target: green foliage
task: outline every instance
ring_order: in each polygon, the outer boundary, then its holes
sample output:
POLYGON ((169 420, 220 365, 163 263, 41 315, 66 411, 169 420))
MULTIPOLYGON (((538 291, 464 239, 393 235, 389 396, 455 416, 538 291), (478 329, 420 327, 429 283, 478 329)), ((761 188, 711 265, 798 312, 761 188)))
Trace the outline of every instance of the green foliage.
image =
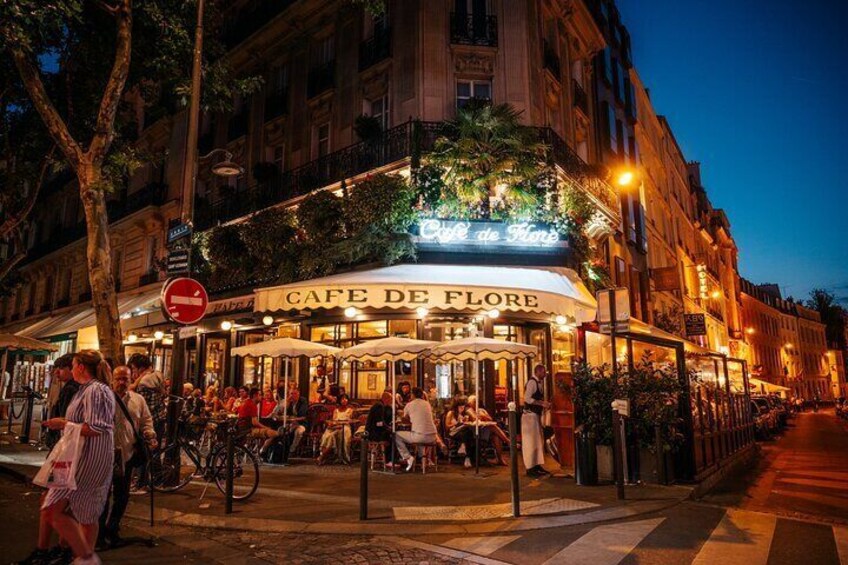
POLYGON ((336 240, 342 236, 343 218, 343 201, 329 191, 318 191, 306 197, 299 205, 296 212, 297 223, 301 230, 304 238, 309 242, 320 245, 329 243, 336 240))
POLYGON ((405 233, 415 220, 415 193, 408 183, 401 177, 392 175, 379 174, 370 177, 357 185, 349 194, 345 204, 346 223, 353 235, 362 232, 369 228, 382 233, 405 233))
POLYGON ((289 278, 295 267, 293 247, 296 241, 297 231, 295 227, 295 218, 291 211, 277 208, 272 208, 257 213, 241 226, 240 234, 250 259, 251 273, 256 280, 277 280, 289 278))
POLYGON ((677 335, 682 335, 683 317, 683 310, 675 303, 669 310, 668 312, 654 311, 654 325, 664 331, 677 335))
POLYGON ((598 445, 611 445, 613 440, 612 415, 611 403, 615 398, 615 390, 607 366, 593 367, 585 363, 580 363, 573 372, 571 389, 566 391, 571 393, 575 409, 575 422, 584 435, 594 438, 598 445))
POLYGON ((821 320, 826 326, 826 337, 828 344, 835 344, 838 348, 843 349, 846 347, 845 336, 845 320, 846 310, 837 301, 835 295, 824 289, 815 289, 810 292, 810 297, 806 302, 806 307, 816 311, 821 315, 821 320))
POLYGON ((353 128, 356 135, 360 141, 369 141, 378 140, 383 131, 381 124, 377 118, 363 114, 356 117, 353 128))

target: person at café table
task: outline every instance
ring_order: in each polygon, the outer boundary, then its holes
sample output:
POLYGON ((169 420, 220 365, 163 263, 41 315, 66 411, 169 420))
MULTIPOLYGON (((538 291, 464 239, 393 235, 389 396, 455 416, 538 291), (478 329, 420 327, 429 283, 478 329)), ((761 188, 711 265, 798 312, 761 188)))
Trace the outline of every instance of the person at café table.
POLYGON ((468 400, 463 396, 455 396, 450 409, 445 416, 445 427, 448 434, 452 439, 460 444, 459 453, 464 452, 466 456, 464 462, 465 468, 471 468, 476 460, 476 446, 473 428, 467 425, 471 420, 468 408, 468 400))
POLYGON ((238 390, 238 395, 234 401, 232 411, 238 414, 242 405, 250 398, 250 390, 245 386, 241 386, 238 390))
POLYGON ((345 461, 350 461, 350 449, 351 433, 350 422, 353 418, 354 413, 353 408, 349 406, 349 398, 345 395, 341 395, 338 400, 338 406, 335 410, 332 417, 328 422, 327 428, 322 435, 320 445, 321 449, 321 453, 318 459, 318 464, 323 466, 330 454, 337 446, 340 440, 343 453, 336 454, 345 461), (333 424, 333 422, 338 422, 338 424, 333 424))
POLYGON ((418 387, 413 387, 412 392, 413 399, 405 406, 403 413, 403 420, 411 425, 411 431, 397 431, 395 435, 395 441, 400 457, 407 463, 406 472, 411 471, 415 462, 415 457, 408 449, 407 444, 416 443, 436 443, 438 436, 430 404, 424 398, 424 391, 418 387))
POLYGON ((265 440, 260 450, 260 455, 262 455, 277 437, 277 431, 264 425, 260 422, 258 404, 260 401, 260 392, 258 388, 252 388, 238 410, 238 417, 237 426, 240 431, 248 432, 250 437, 255 438, 261 438, 265 440))
POLYGON ((289 420, 285 426, 289 429, 278 428, 278 434, 281 435, 288 433, 290 437, 290 444, 289 453, 295 453, 303 437, 307 431, 308 423, 306 419, 309 405, 308 401, 302 397, 298 389, 291 389, 287 399, 283 398, 270 416, 282 426, 284 411, 289 420), (294 418, 302 418, 303 420, 294 420, 294 418))
MULTIPOLYGON (((507 459, 504 455, 504 443, 508 442, 507 436, 499 426, 493 424, 480 428, 480 439, 483 444, 487 442, 491 444, 495 452, 498 464, 504 466, 508 465, 507 459)), ((479 420, 481 422, 495 422, 485 408, 478 407, 476 394, 468 396, 468 407, 466 412, 471 422, 479 420)))
POLYGON ((403 410, 407 404, 412 400, 411 386, 409 382, 403 380, 398 386, 398 391, 396 395, 397 407, 398 410, 403 410))
POLYGON ((323 402, 325 394, 330 384, 325 365, 318 365, 315 370, 315 374, 310 381, 309 388, 309 402, 314 403, 323 402))
POLYGON ((273 429, 277 429, 279 425, 271 416, 277 407, 278 403, 274 399, 272 390, 270 388, 266 388, 262 394, 262 398, 259 404, 259 417, 262 424, 273 429))
POLYGON ((235 402, 237 398, 236 390, 233 386, 229 386, 224 389, 222 402, 222 406, 225 411, 229 413, 234 413, 234 408, 235 402))

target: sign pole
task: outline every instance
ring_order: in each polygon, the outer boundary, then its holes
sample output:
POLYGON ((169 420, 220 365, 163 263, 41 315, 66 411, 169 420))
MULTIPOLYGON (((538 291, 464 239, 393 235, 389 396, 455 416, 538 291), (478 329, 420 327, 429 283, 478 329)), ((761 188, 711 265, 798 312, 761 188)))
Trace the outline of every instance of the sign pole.
MULTIPOLYGON (((617 496, 619 500, 624 500, 624 467, 622 458, 623 441, 622 426, 623 422, 618 411, 614 410, 613 415, 614 441, 613 458, 617 496)), ((613 386, 617 388, 619 375, 618 370, 617 354, 616 333, 617 319, 615 290, 610 288, 609 293, 610 323, 610 334, 612 354, 612 374, 613 386)))

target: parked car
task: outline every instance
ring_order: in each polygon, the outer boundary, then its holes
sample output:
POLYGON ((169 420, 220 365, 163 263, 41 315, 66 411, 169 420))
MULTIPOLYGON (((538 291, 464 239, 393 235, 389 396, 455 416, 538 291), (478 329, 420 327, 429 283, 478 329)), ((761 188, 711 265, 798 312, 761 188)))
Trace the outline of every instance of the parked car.
POLYGON ((751 399, 750 404, 750 408, 755 426, 755 435, 758 440, 767 440, 771 438, 772 420, 773 419, 769 409, 766 406, 751 399))
POLYGON ((757 395, 759 396, 752 396, 751 401, 757 405, 761 414, 762 414, 767 418, 769 433, 776 433, 779 431, 780 425, 778 413, 776 409, 765 396, 757 395))
POLYGON ((765 397, 774 410, 775 410, 780 428, 784 428, 787 424, 789 416, 789 411, 786 407, 782 398, 776 395, 767 395, 765 397))

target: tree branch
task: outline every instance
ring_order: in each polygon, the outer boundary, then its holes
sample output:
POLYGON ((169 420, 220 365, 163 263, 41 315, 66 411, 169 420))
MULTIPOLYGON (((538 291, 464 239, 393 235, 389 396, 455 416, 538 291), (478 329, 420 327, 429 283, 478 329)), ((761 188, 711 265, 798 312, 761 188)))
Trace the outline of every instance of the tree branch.
POLYGON ((37 68, 32 60, 19 48, 11 48, 11 53, 16 67, 36 109, 41 116, 53 140, 65 156, 72 168, 76 170, 83 155, 81 148, 69 131, 66 124, 55 108, 47 93, 37 68))
POLYGON ((21 230, 16 227, 14 237, 14 245, 15 253, 7 258, 0 267, 0 280, 4 279, 14 267, 24 259, 26 255, 26 251, 21 230))
POLYGON ((114 16, 117 16, 119 11, 119 7, 115 6, 109 4, 103 0, 98 0, 96 3, 98 7, 99 7, 108 13, 114 16))
POLYGON ((32 210, 45 179, 49 166, 53 161, 53 157, 55 150, 55 144, 42 161, 38 177, 24 204, 22 209, 16 213, 10 213, 7 217, 0 225, 0 238, 5 238, 25 220, 32 210))
POLYGON ((91 163, 101 163, 114 138, 114 120, 127 78, 129 70, 131 54, 132 0, 121 0, 120 5, 116 7, 115 15, 117 22, 117 40, 115 57, 113 66, 101 100, 95 127, 95 134, 89 147, 87 155, 91 163))

